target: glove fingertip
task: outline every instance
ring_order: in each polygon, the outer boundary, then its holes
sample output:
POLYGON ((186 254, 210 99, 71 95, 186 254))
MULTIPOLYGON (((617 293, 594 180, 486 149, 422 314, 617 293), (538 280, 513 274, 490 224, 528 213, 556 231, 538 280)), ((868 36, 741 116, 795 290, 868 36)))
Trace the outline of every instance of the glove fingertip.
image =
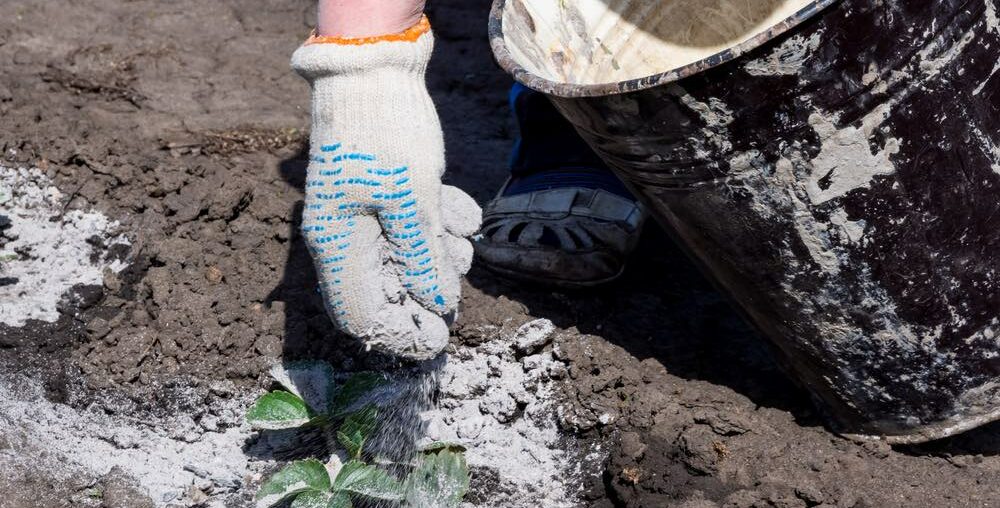
POLYGON ((482 220, 482 210, 473 198, 459 188, 447 185, 442 185, 442 209, 444 226, 446 231, 458 237, 468 237, 473 235, 480 227, 482 220))
POLYGON ((445 243, 449 258, 458 276, 465 276, 471 269, 474 256, 474 248, 471 242, 465 238, 447 235, 445 239, 445 243))

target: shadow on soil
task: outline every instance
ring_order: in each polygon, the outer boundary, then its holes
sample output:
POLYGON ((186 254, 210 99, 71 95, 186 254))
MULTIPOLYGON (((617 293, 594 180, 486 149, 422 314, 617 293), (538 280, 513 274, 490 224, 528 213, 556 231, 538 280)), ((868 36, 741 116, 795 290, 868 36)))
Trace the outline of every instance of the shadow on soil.
POLYGON ((697 270, 692 263, 655 224, 649 223, 636 253, 622 278, 613 284, 594 289, 553 293, 551 289, 500 280, 485 269, 475 268, 470 275, 471 284, 489 294, 506 296, 527 306, 533 316, 548 318, 562 328, 576 327, 581 333, 599 336, 623 348, 639 360, 655 359, 673 375, 690 380, 700 380, 729 387, 760 406, 777 408, 792 413, 801 425, 815 426, 822 423, 814 411, 808 395, 780 371, 772 359, 766 344, 697 270))

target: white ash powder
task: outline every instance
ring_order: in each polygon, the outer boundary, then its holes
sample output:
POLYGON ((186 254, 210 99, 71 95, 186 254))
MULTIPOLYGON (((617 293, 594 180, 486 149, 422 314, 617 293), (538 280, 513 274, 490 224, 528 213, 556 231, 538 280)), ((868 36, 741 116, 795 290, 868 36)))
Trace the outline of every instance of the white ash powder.
POLYGON ((39 169, 16 169, 0 166, 0 323, 16 327, 22 326, 31 319, 53 322, 58 319, 57 305, 61 297, 72 287, 79 284, 96 285, 101 283, 104 269, 120 272, 127 265, 117 260, 109 260, 101 256, 92 262, 94 247, 87 241, 97 235, 106 246, 130 243, 125 236, 116 233, 119 224, 99 213, 74 210, 63 213, 63 196, 39 169))
MULTIPOLYGON (((0 450, 0 473, 5 463, 17 463, 19 458, 30 454, 36 457, 34 468, 63 475, 75 472, 101 477, 117 466, 136 479, 158 506, 190 504, 182 501, 192 487, 213 493, 201 506, 221 508, 227 496, 245 487, 246 478, 252 475, 243 447, 251 432, 243 424, 212 432, 201 429, 185 415, 159 421, 135 421, 123 416, 110 416, 100 411, 81 411, 46 400, 40 384, 23 376, 16 375, 0 378, 0 435, 11 447, 0 450)), ((230 399, 231 406, 222 411, 231 425, 241 420, 250 400, 230 399)))
POLYGON ((530 342, 539 349, 544 343, 537 337, 525 337, 543 330, 551 333, 555 328, 546 319, 525 326, 511 337, 501 337, 474 348, 462 347, 452 352, 439 374, 441 394, 438 407, 423 413, 428 439, 461 443, 467 446, 466 459, 476 475, 476 468, 492 469, 499 478, 500 485, 483 494, 491 498, 488 502, 471 506, 482 508, 559 508, 576 506, 581 475, 579 453, 558 431, 554 398, 556 389, 554 377, 562 378, 566 368, 547 351, 519 358, 515 354, 517 346, 530 342))

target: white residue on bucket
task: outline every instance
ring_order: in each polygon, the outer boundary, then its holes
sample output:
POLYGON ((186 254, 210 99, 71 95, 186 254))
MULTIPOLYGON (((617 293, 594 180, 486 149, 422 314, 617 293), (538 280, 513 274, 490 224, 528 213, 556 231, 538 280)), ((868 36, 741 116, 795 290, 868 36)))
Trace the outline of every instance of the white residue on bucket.
POLYGON ((126 237, 117 233, 118 223, 110 220, 101 213, 75 210, 64 211, 64 196, 39 169, 14 169, 0 165, 0 323, 12 326, 22 326, 30 319, 52 322, 58 320, 57 303, 68 290, 77 284, 96 285, 101 283, 103 271, 107 268, 118 273, 126 266, 122 261, 108 259, 91 244, 96 236, 105 247, 130 243, 126 237))
POLYGON ((818 31, 807 38, 797 35, 790 37, 768 55, 749 61, 744 67, 745 71, 754 76, 794 75, 799 73, 805 61, 809 58, 820 43, 822 33, 818 31))
POLYGON ((892 175, 897 171, 891 157, 900 151, 901 141, 897 138, 887 136, 879 149, 873 151, 871 147, 875 134, 880 131, 890 112, 889 106, 883 104, 866 116, 857 127, 850 125, 838 126, 834 120, 816 112, 810 115, 809 122, 822 141, 821 152, 809 162, 813 170, 805 187, 813 205, 819 205, 843 196, 856 189, 869 187, 878 176, 892 175))

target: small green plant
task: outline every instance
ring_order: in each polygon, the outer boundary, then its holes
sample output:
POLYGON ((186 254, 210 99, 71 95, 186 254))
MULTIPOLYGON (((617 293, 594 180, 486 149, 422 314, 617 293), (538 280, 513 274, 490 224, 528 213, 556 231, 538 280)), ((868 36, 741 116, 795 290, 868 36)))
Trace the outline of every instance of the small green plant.
POLYGON ((102 487, 93 487, 83 491, 88 498, 98 500, 103 499, 104 495, 104 491, 102 487))
POLYGON ((272 375, 284 389, 267 393, 256 402, 247 415, 248 422, 258 430, 278 430, 314 426, 336 428, 336 441, 343 449, 346 462, 335 455, 327 465, 314 458, 292 462, 265 481, 257 494, 257 505, 266 508, 291 499, 290 508, 351 508, 355 501, 377 502, 381 505, 419 507, 432 506, 445 508, 458 506, 469 489, 469 472, 462 446, 448 443, 435 443, 424 448, 414 463, 408 465, 409 473, 402 482, 378 466, 366 462, 366 445, 379 428, 379 408, 376 402, 378 390, 388 386, 385 378, 373 373, 356 373, 339 386, 335 387, 333 370, 327 363, 309 362, 272 370, 272 375))
POLYGON ((404 490, 406 505, 413 507, 458 507, 470 487, 469 470, 464 455, 465 448, 457 444, 445 443, 434 443, 423 449, 422 457, 407 478, 404 490))

